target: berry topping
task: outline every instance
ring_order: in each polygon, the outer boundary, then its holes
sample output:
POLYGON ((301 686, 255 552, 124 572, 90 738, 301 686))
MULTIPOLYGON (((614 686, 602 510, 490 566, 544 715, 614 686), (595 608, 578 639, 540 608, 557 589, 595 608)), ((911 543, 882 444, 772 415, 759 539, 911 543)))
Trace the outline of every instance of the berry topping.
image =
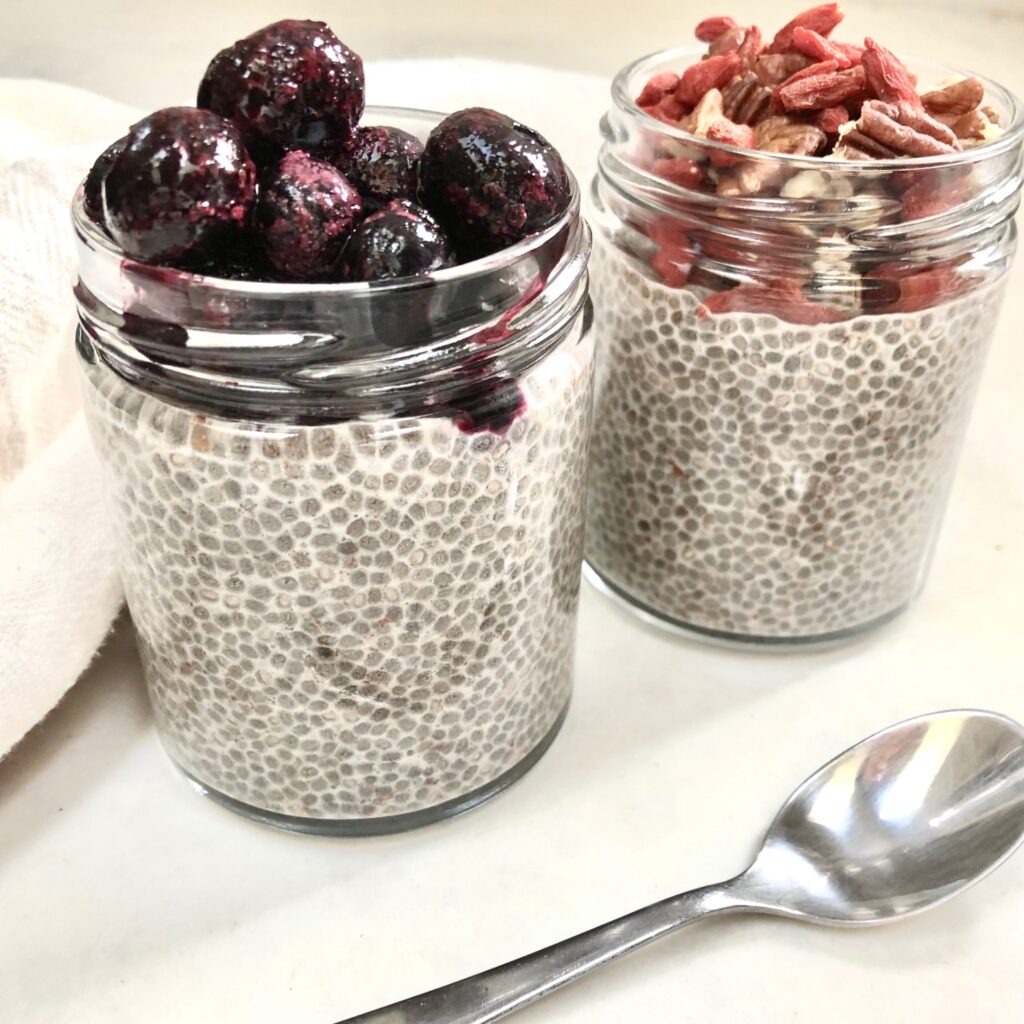
POLYGON ((570 196, 569 176, 557 151, 537 132, 497 112, 483 108, 470 108, 450 115, 433 130, 425 146, 420 168, 421 200, 448 231, 463 258, 475 258, 509 246, 552 223, 567 207, 570 196))
POLYGON ((454 262, 448 241, 436 220, 425 210, 406 200, 397 199, 392 201, 380 211, 369 216, 353 232, 343 257, 343 278, 349 281, 369 281, 391 279, 424 274, 451 266, 454 262))
POLYGON ((364 72, 361 58, 345 46, 325 23, 317 21, 282 20, 257 31, 218 53, 208 67, 199 88, 197 105, 233 119, 243 133, 254 159, 262 166, 288 150, 302 149, 322 157, 348 138, 364 110, 364 72))
POLYGON ((255 216, 256 226, 261 233, 267 257, 280 274, 291 280, 318 280, 331 276, 347 239, 362 212, 362 202, 358 192, 342 173, 330 164, 312 157, 300 149, 287 154, 262 176, 255 216))
POLYGON ((365 198, 385 202, 398 198, 415 199, 418 185, 418 163, 424 146, 414 135, 397 128, 385 126, 363 126, 355 129, 351 141, 340 153, 336 163, 365 198))
POLYGON ((245 225, 255 199, 256 173, 235 125, 210 111, 184 107, 173 107, 157 111, 134 125, 103 179, 106 224, 113 238, 130 257, 152 261, 182 261, 204 256, 204 251, 245 225))
POLYGON ((102 225, 104 218, 102 189, 104 180, 111 167, 124 148, 127 138, 123 137, 106 148, 95 161, 84 182, 84 208, 89 217, 96 222, 102 225))

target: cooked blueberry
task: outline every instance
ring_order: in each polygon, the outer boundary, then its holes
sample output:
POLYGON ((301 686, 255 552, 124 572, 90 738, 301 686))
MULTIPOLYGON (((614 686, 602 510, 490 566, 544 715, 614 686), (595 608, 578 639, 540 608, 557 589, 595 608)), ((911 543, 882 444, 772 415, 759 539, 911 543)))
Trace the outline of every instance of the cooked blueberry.
POLYGON ((143 260, 171 262, 198 258, 213 244, 241 228, 248 219, 255 197, 256 174, 236 126, 208 110, 175 106, 155 112, 133 126, 120 153, 115 158, 103 182, 107 226, 115 240, 128 255, 143 260))
POLYGON ((425 210, 406 200, 397 199, 392 201, 380 211, 369 216, 355 229, 346 247, 343 258, 343 277, 350 281, 369 281, 399 278, 429 273, 452 265, 454 261, 447 238, 435 219, 425 210))
POLYGON ((209 64, 199 89, 197 104, 236 121, 255 161, 262 166, 280 157, 285 150, 302 149, 319 156, 331 153, 347 139, 364 110, 364 72, 361 58, 343 44, 324 22, 285 19, 267 26, 218 53, 209 64))
POLYGON ((462 258, 473 258, 505 248, 552 223, 566 208, 570 198, 569 176, 557 151, 537 132, 504 115, 485 108, 470 108, 450 115, 430 133, 420 164, 421 200, 447 230, 462 258))
POLYGON ((189 271, 211 277, 216 277, 239 281, 258 282, 272 281, 279 275, 267 258, 261 239, 254 230, 245 230, 217 245, 213 246, 204 259, 189 266, 189 271))
POLYGON ((364 126, 356 128, 349 143, 337 156, 336 163, 365 198, 382 202, 398 198, 415 199, 418 185, 418 165, 424 146, 414 135, 397 128, 386 126, 364 126))
POLYGON ((84 208, 89 217, 100 225, 104 226, 103 198, 102 193, 103 183, 115 159, 122 151, 127 141, 127 137, 123 137, 106 148, 96 160, 89 171, 84 183, 84 208))
POLYGON ((471 389, 454 402, 453 421, 463 433, 472 434, 488 431, 499 435, 504 434, 522 411, 525 405, 524 397, 516 381, 507 377, 500 377, 471 389))
POLYGON ((281 275, 292 280, 316 280, 328 277, 337 263, 345 243, 362 211, 362 202, 358 192, 337 168, 300 150, 295 150, 287 154, 261 176, 259 198, 256 205, 255 224, 261 234, 268 259, 281 275))

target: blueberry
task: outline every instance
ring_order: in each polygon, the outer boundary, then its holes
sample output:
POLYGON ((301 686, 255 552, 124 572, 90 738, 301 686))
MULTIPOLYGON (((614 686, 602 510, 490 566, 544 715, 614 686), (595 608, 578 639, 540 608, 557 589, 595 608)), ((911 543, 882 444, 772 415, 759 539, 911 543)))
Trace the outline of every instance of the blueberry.
POLYGON ((366 199, 383 203, 399 197, 415 201, 418 184, 418 164, 424 146, 414 135, 397 128, 386 126, 363 126, 355 129, 349 144, 339 152, 335 162, 366 199))
POLYGON ((292 280, 324 280, 331 276, 347 239, 362 212, 362 202, 358 192, 337 168, 300 150, 295 150, 287 154, 262 175, 254 221, 261 234, 268 259, 281 275, 292 280))
POLYGON ((102 196, 103 183, 116 158, 123 150, 127 141, 127 137, 122 137, 106 148, 96 160, 89 171, 84 183, 84 207, 87 214, 92 220, 104 227, 103 194, 102 196))
POLYGON ((288 151, 300 148, 318 156, 329 155, 348 138, 364 110, 364 72, 361 58, 343 44, 325 23, 318 21, 282 20, 257 31, 218 53, 208 66, 199 89, 197 105, 232 119, 242 131, 254 160, 263 167, 288 151))
POLYGON ((188 268, 191 272, 207 276, 247 282, 271 282, 278 276, 276 269, 267 258, 262 240, 254 230, 246 230, 235 235, 210 249, 201 261, 195 261, 188 268))
POLYGON ((129 256, 142 260, 172 262, 199 258, 208 248, 245 225, 255 200, 256 175, 237 128, 230 122, 209 111, 185 107, 173 107, 157 111, 132 126, 122 151, 115 157, 102 183, 107 226, 113 238, 129 256))
POLYGON ((476 258, 509 246, 553 222, 566 209, 570 198, 569 176, 559 154, 539 133, 497 112, 483 108, 471 108, 451 114, 430 133, 420 164, 420 199, 447 230, 462 258, 476 258))
POLYGON ((475 434, 487 431, 500 435, 504 434, 525 408, 525 400, 521 390, 515 380, 506 376, 501 376, 470 388, 453 402, 453 422, 463 433, 475 434))
POLYGON ((452 265, 454 261, 448 241, 436 220, 425 210, 406 200, 397 199, 392 201, 380 211, 369 216, 355 229, 346 247, 343 258, 343 278, 350 281, 371 281, 401 278, 429 273, 452 265))

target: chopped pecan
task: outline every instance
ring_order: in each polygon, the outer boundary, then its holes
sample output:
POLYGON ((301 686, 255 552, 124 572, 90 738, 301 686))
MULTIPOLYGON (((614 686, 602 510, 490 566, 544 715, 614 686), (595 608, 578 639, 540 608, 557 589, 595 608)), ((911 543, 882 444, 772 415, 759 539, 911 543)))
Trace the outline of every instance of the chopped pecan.
POLYGON ((997 121, 985 110, 974 110, 954 120, 950 127, 958 139, 967 145, 990 141, 998 136, 1001 132, 997 121))
POLYGON ((880 100, 891 103, 902 101, 920 106, 920 100, 909 72, 900 60, 889 50, 869 38, 865 42, 865 48, 862 58, 862 63, 867 75, 867 82, 875 96, 880 100))
POLYGON ((984 85, 977 77, 969 77, 949 84, 941 88, 923 94, 920 98, 924 109, 933 116, 945 116, 958 117, 975 110, 984 98, 984 85))
POLYGON ((792 53, 784 54, 762 54, 755 61, 753 70, 762 83, 767 86, 773 86, 778 85, 790 78, 795 73, 810 65, 814 62, 802 54, 792 53))
POLYGON ((783 115, 766 118, 756 126, 758 149, 765 152, 812 156, 819 152, 825 145, 827 140, 823 132, 815 126, 798 120, 790 116, 783 115))
POLYGON ((861 65, 842 71, 836 70, 836 61, 829 61, 813 66, 822 68, 820 72, 809 74, 811 68, 794 76, 776 90, 775 96, 785 110, 819 110, 837 105, 860 96, 864 93, 866 82, 865 70, 861 65))
POLYGON ((692 112, 681 121, 680 127, 694 135, 706 136, 709 128, 716 121, 724 117, 722 92, 715 87, 706 92, 692 112))
POLYGON ((772 93, 761 82, 753 72, 748 71, 736 77, 722 90, 723 108, 726 117, 735 123, 751 125, 762 119, 768 112, 772 93))
POLYGON ((817 6, 800 13, 783 27, 775 36, 769 48, 769 53, 786 53, 793 48, 793 39, 796 29, 803 28, 812 30, 823 36, 828 36, 831 32, 842 20, 843 14, 838 3, 830 3, 817 6))
POLYGON ((675 96, 680 102, 694 107, 709 90, 717 90, 728 83, 740 69, 740 57, 735 53, 723 53, 706 59, 688 68, 683 72, 675 96))
MULTIPOLYGON (((810 156, 818 152, 826 143, 826 136, 817 128, 788 116, 768 117, 754 127, 758 150, 767 153, 784 153, 810 156)), ((722 196, 738 196, 762 194, 778 186, 786 176, 786 170, 779 162, 768 159, 757 159, 744 162, 722 173, 719 178, 716 190, 722 196)))
POLYGON ((742 67, 746 70, 750 70, 762 52, 763 46, 761 30, 756 26, 751 26, 746 30, 743 40, 737 52, 740 57, 742 67))
POLYGON ((835 150, 835 155, 847 159, 884 159, 902 156, 929 156, 953 153, 962 148, 952 131, 915 106, 904 102, 890 104, 875 100, 864 104, 859 118, 851 130, 842 132, 840 141, 835 150))

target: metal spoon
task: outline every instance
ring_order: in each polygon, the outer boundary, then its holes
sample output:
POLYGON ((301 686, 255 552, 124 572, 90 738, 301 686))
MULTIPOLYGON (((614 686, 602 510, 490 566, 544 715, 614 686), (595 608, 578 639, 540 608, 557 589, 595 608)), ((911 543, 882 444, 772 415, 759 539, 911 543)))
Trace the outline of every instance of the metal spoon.
POLYGON ((600 966, 708 915, 754 911, 835 926, 873 925, 914 914, 946 900, 972 885, 1006 859, 1024 838, 1024 726, 990 711, 942 711, 911 719, 870 736, 825 765, 794 792, 775 818, 751 867, 733 879, 672 897, 502 966, 340 1023, 343 1024, 486 1024, 517 1011, 600 966))

